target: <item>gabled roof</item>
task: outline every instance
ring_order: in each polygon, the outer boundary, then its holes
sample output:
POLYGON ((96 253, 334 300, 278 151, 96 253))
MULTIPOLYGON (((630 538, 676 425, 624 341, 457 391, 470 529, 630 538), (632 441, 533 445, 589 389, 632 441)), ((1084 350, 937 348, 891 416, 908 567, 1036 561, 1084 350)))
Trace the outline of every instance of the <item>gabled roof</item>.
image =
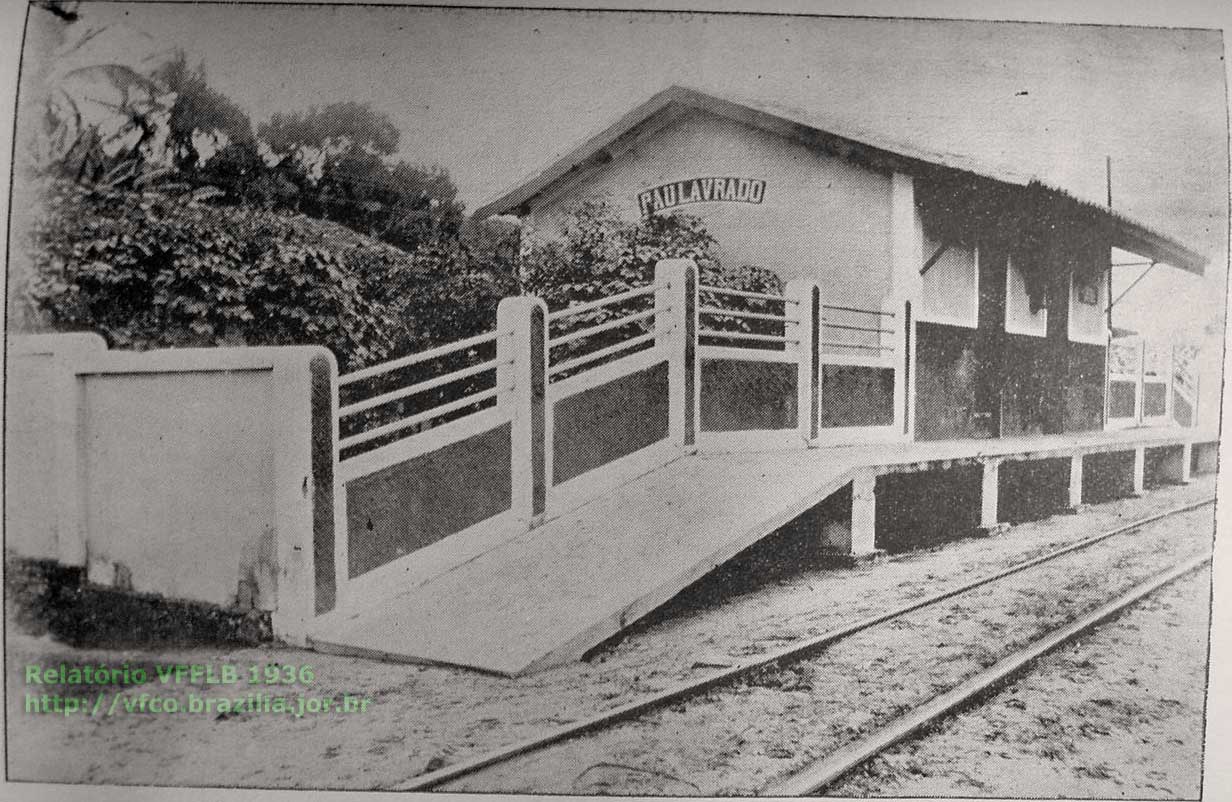
POLYGON ((612 160, 623 150, 623 145, 680 117, 691 110, 701 110, 792 139, 876 170, 902 172, 913 176, 970 179, 1002 189, 1043 190, 1054 201, 1105 225, 1116 247, 1201 275, 1208 260, 1202 255, 1139 222, 1104 207, 1075 198, 1059 188, 1046 186, 1032 177, 986 166, 960 155, 930 151, 861 131, 842 130, 831 122, 814 119, 811 115, 756 101, 733 100, 686 87, 673 86, 659 92, 531 178, 475 212, 478 217, 500 214, 524 214, 538 197, 560 181, 612 160))

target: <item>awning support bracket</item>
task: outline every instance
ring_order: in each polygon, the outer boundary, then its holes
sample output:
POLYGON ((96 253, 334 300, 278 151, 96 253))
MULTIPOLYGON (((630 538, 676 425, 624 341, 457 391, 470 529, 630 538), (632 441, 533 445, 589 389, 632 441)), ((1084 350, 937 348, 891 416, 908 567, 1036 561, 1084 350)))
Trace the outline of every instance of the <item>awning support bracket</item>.
POLYGON ((1147 268, 1113 301, 1108 305, 1107 312, 1110 313, 1115 305, 1121 301, 1136 285, 1144 279, 1159 262, 1152 259, 1147 268))
POLYGON ((930 256, 919 270, 919 274, 922 276, 938 261, 951 246, 950 243, 943 242, 934 253, 930 256))

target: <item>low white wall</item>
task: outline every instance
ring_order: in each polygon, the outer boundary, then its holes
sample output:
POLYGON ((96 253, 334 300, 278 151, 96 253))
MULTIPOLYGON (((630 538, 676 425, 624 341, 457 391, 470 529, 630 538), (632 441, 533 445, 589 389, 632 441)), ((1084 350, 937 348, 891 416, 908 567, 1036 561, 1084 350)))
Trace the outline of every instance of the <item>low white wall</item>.
POLYGON ((9 376, 7 475, 10 479, 6 545, 13 553, 85 566, 90 582, 234 608, 272 610, 276 635, 302 642, 304 627, 316 612, 315 540, 324 539, 332 552, 332 508, 332 467, 323 472, 320 448, 332 449, 333 402, 313 393, 313 376, 334 383, 337 369, 329 351, 315 347, 180 349, 135 353, 84 349, 81 343, 44 337, 41 344, 18 338, 9 358, 40 349, 54 353, 9 376), (38 443, 66 442, 59 450, 39 448, 38 443))
POLYGON ((5 390, 5 543, 7 550, 25 557, 56 560, 72 565, 81 565, 84 557, 78 524, 76 486, 77 464, 72 418, 76 413, 74 371, 106 352, 105 340, 93 333, 12 337, 8 351, 5 390))

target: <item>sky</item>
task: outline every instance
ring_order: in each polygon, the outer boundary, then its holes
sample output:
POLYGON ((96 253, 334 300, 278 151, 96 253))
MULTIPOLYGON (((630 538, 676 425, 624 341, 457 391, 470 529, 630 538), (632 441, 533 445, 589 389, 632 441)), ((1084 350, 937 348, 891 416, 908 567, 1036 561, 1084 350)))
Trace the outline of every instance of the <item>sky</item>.
MULTIPOLYGON (((446 167, 470 210, 503 193, 662 88, 673 83, 800 108, 843 125, 1038 177, 1098 203, 1105 200, 1105 156, 1111 156, 1114 207, 1212 257, 1208 281, 1157 269, 1126 298, 1125 313, 1142 328, 1163 330, 1212 313, 1224 296, 1227 231, 1227 129, 1222 36, 1216 31, 1066 25, 709 14, 355 7, 262 7, 241 5, 84 3, 81 14, 88 24, 125 23, 204 63, 210 82, 260 122, 270 115, 343 100, 365 101, 391 118, 401 134, 400 159, 446 167), (1162 292, 1181 293, 1187 312, 1164 321, 1152 299, 1162 292)), ((1136 268, 1116 273, 1118 289, 1134 279, 1136 268)))

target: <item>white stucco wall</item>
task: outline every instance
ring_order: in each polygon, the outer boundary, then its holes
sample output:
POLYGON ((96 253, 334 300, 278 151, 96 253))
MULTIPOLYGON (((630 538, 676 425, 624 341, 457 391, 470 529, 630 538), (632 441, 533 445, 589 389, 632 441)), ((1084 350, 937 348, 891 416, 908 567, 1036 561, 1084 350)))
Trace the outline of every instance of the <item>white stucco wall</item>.
POLYGON ((631 221, 639 219, 638 193, 669 182, 700 177, 741 177, 766 181, 762 203, 708 202, 692 203, 671 210, 700 217, 720 244, 722 261, 726 266, 755 265, 775 270, 784 281, 806 277, 820 282, 825 302, 877 307, 889 288, 891 272, 891 178, 812 150, 798 142, 705 112, 695 111, 657 131, 647 134, 610 162, 555 185, 550 194, 531 202, 532 210, 525 220, 527 235, 540 238, 558 235, 562 218, 583 199, 605 199, 623 217, 631 221))
POLYGON ((229 606, 235 604, 238 584, 258 561, 268 566, 274 562, 274 415, 271 370, 206 371, 177 373, 84 375, 83 414, 84 491, 91 580, 107 584, 117 563, 128 569, 135 590, 229 606))
POLYGON ((77 472, 77 447, 73 431, 62 422, 76 413, 75 371, 95 360, 107 350, 103 338, 85 333, 11 337, 9 343, 5 395, 5 547, 12 553, 21 557, 56 560, 76 566, 84 559, 78 531, 75 476, 77 472))
POLYGON ((90 583, 224 606, 270 610, 275 635, 302 645, 317 599, 315 547, 333 548, 332 469, 337 367, 329 351, 313 346, 171 349, 137 353, 106 350, 102 339, 88 334, 13 338, 9 345, 10 373, 7 387, 6 474, 11 492, 6 496, 6 539, 9 550, 20 557, 47 558, 85 568, 90 583))

